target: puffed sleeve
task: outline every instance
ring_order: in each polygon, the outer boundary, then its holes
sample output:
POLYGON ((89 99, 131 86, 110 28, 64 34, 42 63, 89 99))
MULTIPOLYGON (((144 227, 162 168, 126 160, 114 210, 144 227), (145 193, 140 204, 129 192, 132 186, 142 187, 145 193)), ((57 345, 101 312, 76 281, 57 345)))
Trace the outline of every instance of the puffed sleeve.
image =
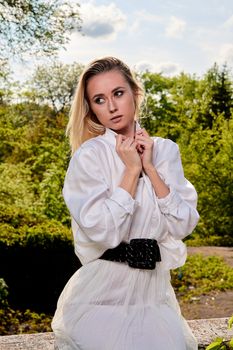
POLYGON ((75 246, 76 252, 82 263, 98 258, 106 249, 115 247, 121 242, 128 233, 130 226, 136 202, 127 191, 120 187, 118 187, 111 193, 106 174, 108 170, 103 161, 101 161, 95 148, 91 146, 86 146, 80 148, 71 159, 65 179, 63 191, 63 195, 67 206, 71 214, 73 222, 72 225, 74 236, 74 243, 78 242, 79 247, 75 246))
POLYGON ((155 158, 154 160, 156 168, 161 177, 168 186, 171 192, 164 198, 156 198, 161 212, 164 215, 168 231, 174 239, 182 239, 191 233, 197 224, 199 217, 196 207, 197 203, 197 194, 193 185, 185 178, 181 161, 178 145, 172 141, 167 139, 162 139, 156 144, 155 142, 155 158), (156 151, 157 146, 157 153, 156 151))

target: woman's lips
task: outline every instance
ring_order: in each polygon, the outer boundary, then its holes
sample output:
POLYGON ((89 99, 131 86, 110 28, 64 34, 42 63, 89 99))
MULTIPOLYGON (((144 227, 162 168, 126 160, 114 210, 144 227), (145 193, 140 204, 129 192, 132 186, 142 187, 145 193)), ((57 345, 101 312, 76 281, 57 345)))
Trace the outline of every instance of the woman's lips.
POLYGON ((122 116, 123 115, 119 115, 117 116, 116 116, 112 118, 111 119, 112 122, 117 123, 121 120, 122 116))

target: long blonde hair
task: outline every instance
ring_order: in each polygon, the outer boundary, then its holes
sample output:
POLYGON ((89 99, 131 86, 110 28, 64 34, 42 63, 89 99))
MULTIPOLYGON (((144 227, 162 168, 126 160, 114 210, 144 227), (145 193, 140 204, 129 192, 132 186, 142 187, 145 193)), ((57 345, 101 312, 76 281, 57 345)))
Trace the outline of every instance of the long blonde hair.
POLYGON ((78 149, 83 142, 91 138, 102 134, 105 132, 105 128, 98 120, 92 111, 89 105, 86 90, 88 81, 95 75, 113 70, 117 70, 122 73, 122 74, 130 86, 133 92, 135 101, 135 119, 137 118, 142 100, 143 96, 143 90, 132 74, 128 66, 118 59, 114 57, 103 57, 105 58, 98 59, 90 63, 84 70, 80 77, 74 97, 70 112, 70 116, 66 132, 69 137, 72 154, 78 149))

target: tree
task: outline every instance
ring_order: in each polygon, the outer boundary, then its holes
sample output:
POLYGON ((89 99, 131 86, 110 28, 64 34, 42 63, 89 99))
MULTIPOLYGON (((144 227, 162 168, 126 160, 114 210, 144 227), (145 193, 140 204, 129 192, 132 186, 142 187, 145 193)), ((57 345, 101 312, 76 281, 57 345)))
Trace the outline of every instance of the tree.
POLYGON ((198 126, 196 122, 196 113, 198 100, 197 100, 196 96, 199 85, 199 79, 195 75, 191 76, 182 72, 181 74, 172 78, 172 85, 169 91, 170 97, 170 101, 173 106, 173 113, 172 117, 165 126, 165 130, 169 130, 169 135, 166 135, 175 141, 182 138, 184 142, 184 137, 186 137, 186 142, 189 143, 189 134, 192 134, 198 126), (186 131, 184 134, 184 130, 186 131))
POLYGON ((76 63, 70 64, 64 64, 60 62, 55 62, 48 66, 39 66, 36 70, 31 80, 26 83, 26 91, 23 93, 27 100, 41 104, 47 104, 54 109, 55 113, 62 112, 64 108, 70 106, 71 101, 80 75, 83 69, 83 65, 76 63))
POLYGON ((11 72, 7 61, 5 60, 1 60, 0 58, 0 105, 1 105, 9 101, 9 99, 12 93, 11 88, 12 85, 10 79, 11 81, 10 76, 11 72))
POLYGON ((213 121, 218 115, 222 114, 225 119, 230 119, 231 113, 233 106, 233 92, 232 83, 230 77, 229 71, 226 65, 224 65, 221 70, 215 62, 213 67, 209 69, 201 82, 199 86, 198 97, 199 103, 199 113, 198 122, 201 123, 204 128, 212 128, 213 121))
POLYGON ((186 176, 195 186, 198 194, 198 209, 200 213, 200 221, 196 231, 203 237, 209 237, 212 235, 231 237, 233 226, 232 214, 233 192, 233 184, 232 180, 233 166, 233 140, 232 136, 233 128, 233 116, 227 121, 223 115, 219 115, 214 121, 211 129, 207 128, 203 129, 201 125, 192 133, 188 130, 183 129, 182 137, 178 140, 182 156, 183 164, 186 176), (187 138, 186 133, 188 133, 189 143, 183 141, 187 138))
POLYGON ((26 54, 47 55, 53 55, 60 48, 68 42, 68 33, 75 29, 80 31, 80 26, 79 5, 65 0, 0 0, 0 43, 1 41, 0 60, 7 59, 12 56, 21 57, 26 54))
POLYGON ((142 113, 142 119, 141 117, 142 125, 153 135, 158 134, 163 137, 171 138, 172 140, 176 141, 182 132, 182 129, 187 127, 189 123, 189 127, 193 127, 193 122, 190 123, 192 116, 196 109, 196 99, 195 95, 199 82, 197 78, 184 73, 182 73, 178 76, 172 78, 164 77, 160 74, 150 73, 145 73, 142 78, 146 94, 145 95, 145 104, 142 113))
POLYGON ((147 72, 147 73, 142 74, 141 79, 145 92, 144 104, 141 112, 140 119, 141 125, 147 129, 152 136, 157 132, 158 132, 158 128, 162 127, 166 122, 171 120, 173 113, 174 109, 172 104, 170 101, 170 95, 169 90, 171 86, 171 79, 164 77, 159 73, 151 73, 147 72))
POLYGON ((0 186, 2 190, 0 194, 0 218, 3 223, 14 225, 14 223, 27 224, 35 223, 38 219, 43 220, 47 217, 58 220, 63 223, 69 223, 69 218, 68 211, 65 206, 61 192, 65 174, 69 160, 69 145, 64 130, 67 123, 67 116, 61 113, 55 118, 51 118, 51 109, 46 106, 31 105, 27 103, 23 104, 10 106, 6 105, 0 106, 0 135, 1 141, 0 158, 1 162, 0 167, 0 186))

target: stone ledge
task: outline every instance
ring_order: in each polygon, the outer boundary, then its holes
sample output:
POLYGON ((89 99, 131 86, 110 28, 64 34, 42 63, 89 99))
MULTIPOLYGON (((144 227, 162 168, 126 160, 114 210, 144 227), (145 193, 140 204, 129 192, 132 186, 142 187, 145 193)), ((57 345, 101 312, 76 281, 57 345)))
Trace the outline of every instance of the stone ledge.
MULTIPOLYGON (((54 336, 52 332, 48 333, 26 334, 19 335, 1 336, 0 339, 0 350, 54 350, 54 336)), ((223 337, 228 341, 233 335, 233 330, 228 330, 227 327, 228 318, 218 318, 214 319, 208 319, 192 320, 188 322, 194 334, 198 340, 199 345, 199 349, 205 349, 206 346, 218 336, 223 337)))

